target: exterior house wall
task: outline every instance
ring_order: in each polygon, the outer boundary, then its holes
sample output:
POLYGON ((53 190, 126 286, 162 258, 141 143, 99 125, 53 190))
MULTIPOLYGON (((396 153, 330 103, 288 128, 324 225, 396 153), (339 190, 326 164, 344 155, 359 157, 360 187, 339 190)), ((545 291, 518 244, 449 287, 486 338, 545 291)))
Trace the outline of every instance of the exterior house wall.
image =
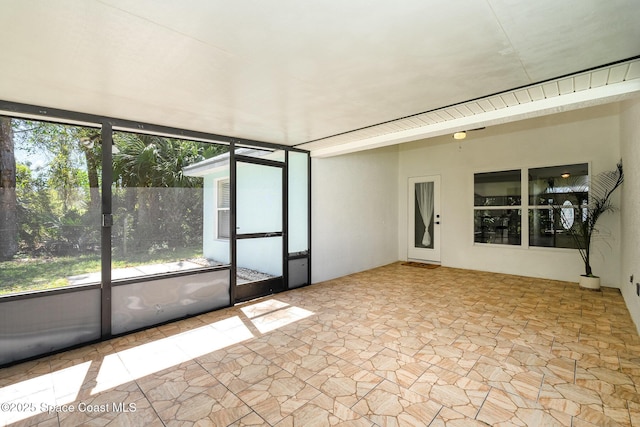
MULTIPOLYGON (((237 198, 236 231, 241 234, 266 233, 283 232, 284 228, 282 207, 284 198, 282 180, 285 174, 284 168, 263 166, 246 162, 237 162, 237 198)), ((190 166, 186 173, 191 176, 200 176, 204 178, 203 229, 203 254, 205 258, 225 264, 230 264, 230 240, 217 237, 218 223, 218 194, 220 181, 229 179, 230 174, 228 160, 223 157, 210 159, 198 164, 190 166)), ((298 258, 297 264, 301 263, 300 258, 306 256, 309 250, 308 227, 309 198, 308 191, 308 153, 291 151, 288 157, 288 228, 287 233, 289 254, 298 258)), ((283 275, 283 238, 278 235, 266 238, 239 239, 237 243, 238 267, 246 268, 275 276, 283 275)), ((248 153, 280 162, 285 162, 285 153, 279 150, 266 156, 264 151, 256 153, 255 150, 246 150, 238 154, 248 153)), ((306 276, 303 282, 307 284, 306 276)))
MULTIPOLYGON (((240 164, 238 168, 238 202, 237 224, 239 233, 269 232, 282 231, 281 183, 278 179, 282 171, 276 168, 269 168, 266 172, 268 176, 265 176, 265 169, 260 166, 240 164), (276 203, 275 209, 264 209, 266 205, 276 203)), ((226 264, 230 262, 230 248, 229 239, 217 239, 217 182, 229 176, 228 167, 204 176, 203 254, 205 258, 215 260, 226 264)), ((282 238, 266 238, 238 240, 238 266, 277 276, 282 275, 282 238)), ((298 223, 306 224, 307 217, 289 217, 290 226, 297 230, 301 228, 298 223)))
POLYGON ((636 326, 640 333, 640 298, 636 292, 636 283, 640 283, 640 144, 640 98, 624 102, 621 108, 621 135, 622 157, 625 168, 625 181, 622 187, 622 203, 621 207, 622 221, 622 262, 620 287, 627 306, 636 326), (635 276, 633 282, 629 280, 631 275, 635 276))
POLYGON ((203 216, 203 253, 205 258, 215 260, 225 264, 230 263, 230 247, 229 240, 217 239, 216 234, 217 218, 216 220, 217 202, 217 181, 222 178, 230 176, 228 169, 204 177, 204 190, 203 205, 204 209, 203 216))
POLYGON ((398 163, 397 146, 329 158, 312 158, 312 283, 334 278, 365 270, 397 261, 397 242, 398 204, 397 195, 398 163))
MULTIPOLYGON (((524 167, 540 167, 589 162, 592 175, 614 168, 620 157, 620 137, 619 104, 610 104, 502 125, 468 133, 468 138, 460 142, 446 136, 404 144, 399 148, 399 179, 397 191, 399 200, 398 259, 407 260, 408 198, 407 182, 410 177, 441 175, 441 263, 446 266, 578 282, 578 277, 583 271, 583 263, 576 250, 548 248, 522 248, 518 246, 474 244, 474 173, 518 169, 524 167)), ((603 285, 617 287, 620 282, 620 214, 614 213, 602 218, 599 225, 611 235, 607 239, 596 243, 592 262, 595 274, 601 275, 603 285)), ((524 211, 522 217, 525 221, 527 216, 524 211)), ((620 201, 617 193, 615 201, 620 201)))

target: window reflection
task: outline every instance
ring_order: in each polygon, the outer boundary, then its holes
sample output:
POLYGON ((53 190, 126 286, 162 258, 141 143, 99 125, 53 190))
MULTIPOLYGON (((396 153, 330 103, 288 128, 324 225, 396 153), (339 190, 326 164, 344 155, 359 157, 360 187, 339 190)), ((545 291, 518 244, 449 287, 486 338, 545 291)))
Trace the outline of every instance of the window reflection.
POLYGON ((522 200, 521 191, 521 170, 509 170, 486 173, 479 173, 474 175, 474 242, 481 243, 517 245, 521 245, 521 206, 522 200))
POLYGON ((586 206, 588 199, 589 184, 588 165, 587 163, 538 168, 529 169, 529 242, 530 246, 566 248, 576 248, 575 242, 568 230, 579 228, 586 218, 586 206))
POLYGON ((521 245, 521 209, 497 209, 495 210, 476 210, 474 217, 474 242, 479 243, 521 245))

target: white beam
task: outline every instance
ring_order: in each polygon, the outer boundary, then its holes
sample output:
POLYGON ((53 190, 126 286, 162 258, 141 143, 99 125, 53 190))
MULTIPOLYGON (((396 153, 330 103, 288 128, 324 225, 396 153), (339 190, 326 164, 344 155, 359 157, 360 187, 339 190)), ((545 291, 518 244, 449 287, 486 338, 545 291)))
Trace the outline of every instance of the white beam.
POLYGON ((311 157, 330 157, 360 151, 440 136, 462 130, 497 125, 537 117, 624 100, 636 96, 640 95, 640 79, 635 79, 618 83, 530 102, 461 118, 382 135, 366 138, 328 147, 321 148, 311 151, 311 157))

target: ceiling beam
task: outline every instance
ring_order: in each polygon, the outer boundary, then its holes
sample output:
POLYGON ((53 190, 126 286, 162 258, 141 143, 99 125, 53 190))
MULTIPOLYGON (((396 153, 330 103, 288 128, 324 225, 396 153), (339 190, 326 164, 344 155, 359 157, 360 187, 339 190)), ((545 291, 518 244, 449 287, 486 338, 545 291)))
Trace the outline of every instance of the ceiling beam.
MULTIPOLYGON (((349 133, 338 136, 341 141, 336 141, 335 145, 325 145, 311 150, 311 157, 329 157, 398 144, 450 134, 459 131, 498 125, 548 115, 619 101, 640 95, 640 78, 633 79, 554 96, 496 109, 458 118, 392 132, 385 132, 378 135, 358 138, 355 131, 351 141, 343 140, 349 137, 349 133)), ((399 124, 407 119, 399 119, 399 124)), ((304 143, 300 148, 306 148, 304 143)), ((475 100, 476 103, 483 100, 475 100)), ((375 126, 368 130, 374 130, 375 126)))

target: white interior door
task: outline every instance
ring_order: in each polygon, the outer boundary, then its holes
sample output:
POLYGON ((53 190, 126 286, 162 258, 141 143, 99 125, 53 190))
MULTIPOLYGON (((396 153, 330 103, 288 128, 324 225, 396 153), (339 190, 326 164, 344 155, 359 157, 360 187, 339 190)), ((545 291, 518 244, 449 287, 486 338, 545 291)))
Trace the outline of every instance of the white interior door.
POLYGON ((440 176, 409 177, 408 186, 408 210, 409 214, 408 223, 408 259, 421 261, 440 262, 440 176))

